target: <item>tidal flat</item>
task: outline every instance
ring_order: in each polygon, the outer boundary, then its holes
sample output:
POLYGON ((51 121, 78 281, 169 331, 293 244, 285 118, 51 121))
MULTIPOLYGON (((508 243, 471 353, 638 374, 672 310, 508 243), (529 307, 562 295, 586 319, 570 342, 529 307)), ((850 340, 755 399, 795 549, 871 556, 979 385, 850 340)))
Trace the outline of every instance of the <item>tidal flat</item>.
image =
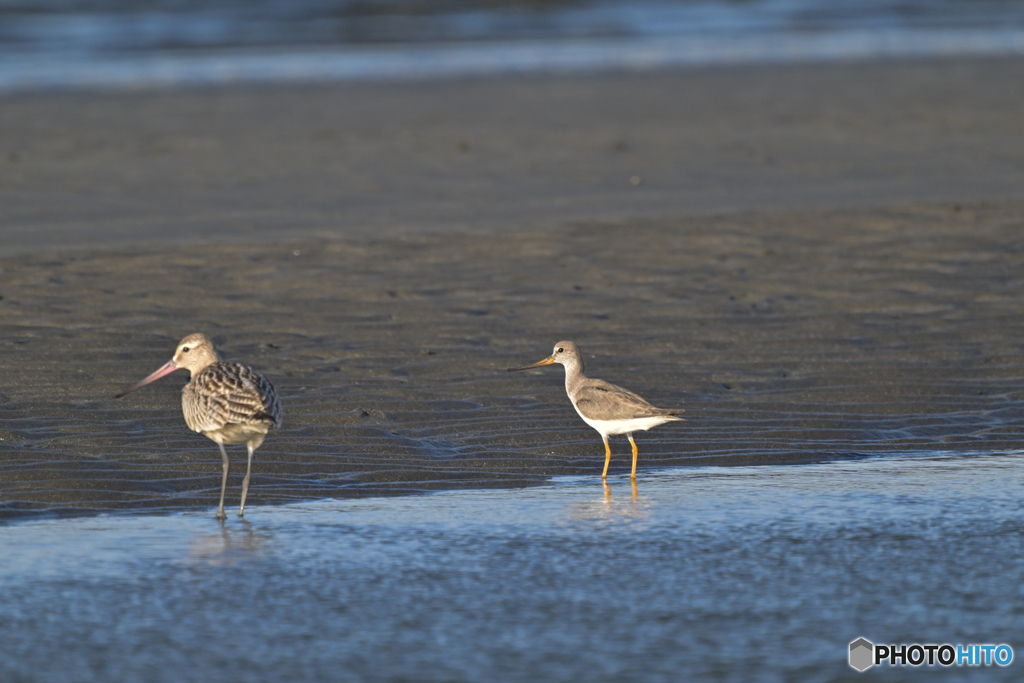
MULTIPOLYGON (((1009 57, 712 68, 381 83, 337 83, 5 94, 0 101, 0 583, 0 679, 17 681, 306 680, 854 680, 845 657, 849 641, 1020 644, 1020 476, 1024 301, 1024 59, 1009 57), (216 445, 186 429, 180 411, 181 372, 118 401, 112 397, 168 360, 178 340, 193 331, 211 335, 227 358, 253 366, 275 382, 286 419, 257 452, 245 520, 213 521, 221 475, 216 445), (563 338, 579 343, 590 375, 622 385, 660 405, 685 407, 684 422, 641 433, 637 496, 629 490, 627 441, 614 438, 609 497, 599 485, 603 446, 567 402, 560 368, 505 372, 539 359, 563 338)), ((924 672, 955 680, 1016 680, 1015 665, 924 672)), ((237 447, 226 506, 237 505, 244 455, 237 447)), ((903 680, 908 670, 878 668, 868 675, 903 680)))

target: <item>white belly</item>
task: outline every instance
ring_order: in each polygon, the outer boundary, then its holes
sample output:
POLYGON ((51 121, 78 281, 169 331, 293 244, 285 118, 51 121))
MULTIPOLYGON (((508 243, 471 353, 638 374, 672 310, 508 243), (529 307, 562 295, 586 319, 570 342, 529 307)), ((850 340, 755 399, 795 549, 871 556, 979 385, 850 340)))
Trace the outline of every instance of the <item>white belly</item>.
POLYGON ((577 408, 577 412, 584 421, 603 436, 616 435, 648 430, 654 427, 670 421, 675 421, 680 419, 672 416, 661 416, 634 418, 627 420, 617 420, 611 421, 586 418, 577 408))
POLYGON ((219 429, 206 431, 198 430, 216 443, 223 445, 251 444, 254 449, 261 445, 269 429, 266 425, 258 425, 229 424, 219 429))

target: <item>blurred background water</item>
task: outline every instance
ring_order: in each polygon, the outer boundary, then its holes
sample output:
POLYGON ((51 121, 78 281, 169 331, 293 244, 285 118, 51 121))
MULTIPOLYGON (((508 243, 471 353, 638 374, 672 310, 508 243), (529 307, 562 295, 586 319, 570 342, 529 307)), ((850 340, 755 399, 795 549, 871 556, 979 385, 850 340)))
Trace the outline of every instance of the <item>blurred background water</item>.
POLYGON ((996 55, 1024 52, 1024 0, 1005 0, 609 0, 0 0, 0 90, 55 87, 425 77, 545 70, 554 71, 605 68, 646 68, 679 64, 749 63, 973 54, 996 55))

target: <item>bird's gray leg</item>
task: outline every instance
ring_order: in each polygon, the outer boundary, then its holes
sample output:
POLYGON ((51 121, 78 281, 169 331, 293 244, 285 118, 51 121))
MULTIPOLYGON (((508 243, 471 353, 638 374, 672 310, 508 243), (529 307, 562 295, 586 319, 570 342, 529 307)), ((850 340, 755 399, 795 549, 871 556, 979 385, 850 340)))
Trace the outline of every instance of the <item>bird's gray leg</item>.
POLYGON ((248 461, 246 474, 243 483, 239 513, 239 517, 244 517, 244 507, 251 476, 251 467, 253 458, 254 450, 251 444, 247 444, 248 454, 248 461))
POLYGON ((216 516, 217 519, 222 520, 226 519, 226 515, 224 511, 224 503, 226 486, 229 469, 229 460, 223 444, 218 444, 220 451, 222 455, 223 465, 222 486, 219 507, 216 516))

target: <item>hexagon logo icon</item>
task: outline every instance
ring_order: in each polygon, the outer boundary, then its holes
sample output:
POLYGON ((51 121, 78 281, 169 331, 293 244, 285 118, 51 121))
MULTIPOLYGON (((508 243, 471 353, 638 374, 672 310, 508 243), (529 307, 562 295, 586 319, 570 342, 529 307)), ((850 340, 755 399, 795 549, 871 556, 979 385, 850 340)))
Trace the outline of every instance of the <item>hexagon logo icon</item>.
POLYGON ((871 642, 862 637, 849 644, 849 665, 858 671, 862 672, 873 666, 873 651, 874 647, 871 642))

